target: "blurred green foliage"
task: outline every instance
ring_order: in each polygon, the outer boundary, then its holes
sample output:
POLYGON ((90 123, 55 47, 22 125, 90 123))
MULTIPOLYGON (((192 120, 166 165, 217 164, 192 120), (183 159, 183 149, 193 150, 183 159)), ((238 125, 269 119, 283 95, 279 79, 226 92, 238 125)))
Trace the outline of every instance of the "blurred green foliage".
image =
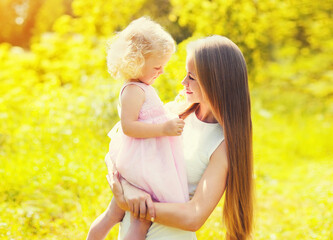
MULTIPOLYGON (((156 82, 155 86, 163 102, 172 101, 182 87, 180 82, 185 73, 186 44, 194 38, 215 34, 225 35, 241 47, 248 64, 253 109, 256 192, 256 222, 255 239, 333 239, 333 190, 331 184, 333 177, 333 145, 331 139, 333 135, 333 6, 331 1, 299 1, 171 0, 112 0, 108 1, 96 0, 5 0, 0 3, 0 179, 0 239, 82 239, 86 236, 89 226, 108 204, 111 195, 105 180, 106 169, 103 161, 108 145, 107 133, 118 119, 116 108, 120 82, 111 78, 107 72, 105 60, 105 49, 107 40, 133 20, 143 15, 148 15, 161 24, 171 33, 178 43, 177 53, 171 59, 164 73, 156 82)), ((198 233, 198 239, 219 239, 225 235, 221 219, 221 202, 205 225, 198 233)), ((109 234, 109 239, 116 239, 117 228, 109 234)))

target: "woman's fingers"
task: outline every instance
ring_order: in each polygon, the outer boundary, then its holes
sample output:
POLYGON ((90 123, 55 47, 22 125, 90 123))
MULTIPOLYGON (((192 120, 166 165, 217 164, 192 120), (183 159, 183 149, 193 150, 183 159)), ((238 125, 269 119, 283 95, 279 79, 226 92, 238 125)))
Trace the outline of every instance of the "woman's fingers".
POLYGON ((142 190, 135 187, 129 183, 125 180, 122 179, 122 183, 121 185, 119 180, 115 178, 114 183, 109 185, 112 185, 114 189, 115 192, 118 187, 118 183, 120 185, 121 195, 123 200, 125 205, 126 203, 126 207, 122 207, 122 209, 127 210, 128 210, 132 213, 133 217, 137 218, 139 217, 143 219, 145 219, 148 212, 149 210, 149 214, 153 217, 155 217, 155 211, 153 203, 150 195, 142 190))
POLYGON ((140 201, 140 217, 141 219, 145 219, 146 215, 146 201, 140 201))
POLYGON ((132 212, 134 212, 134 205, 132 203, 128 203, 129 208, 130 212, 134 213, 132 212))
POLYGON ((139 198, 131 200, 129 205, 131 205, 131 211, 133 215, 133 217, 138 218, 145 219, 146 217, 148 205, 149 203, 147 205, 147 201, 150 202, 148 201, 152 202, 151 199, 150 195, 145 195, 147 196, 142 196, 139 198))
POLYGON ((133 203, 133 214, 135 218, 138 218, 139 215, 140 203, 133 203))
POLYGON ((149 214, 151 217, 151 221, 154 222, 155 216, 155 210, 153 202, 150 196, 146 199, 146 205, 148 209, 149 214))

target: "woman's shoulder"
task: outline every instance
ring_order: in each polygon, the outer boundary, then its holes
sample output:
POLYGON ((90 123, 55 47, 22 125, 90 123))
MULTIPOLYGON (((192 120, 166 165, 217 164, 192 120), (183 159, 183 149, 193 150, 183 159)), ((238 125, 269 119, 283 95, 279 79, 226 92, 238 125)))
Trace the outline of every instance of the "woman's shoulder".
POLYGON ((186 110, 187 106, 185 103, 181 102, 172 101, 165 104, 164 107, 168 115, 173 116, 178 116, 186 110))
POLYGON ((182 113, 189 107, 189 103, 186 102, 185 98, 183 98, 182 93, 182 92, 176 96, 175 100, 172 101, 165 104, 164 107, 165 109, 169 114, 178 115, 182 113))

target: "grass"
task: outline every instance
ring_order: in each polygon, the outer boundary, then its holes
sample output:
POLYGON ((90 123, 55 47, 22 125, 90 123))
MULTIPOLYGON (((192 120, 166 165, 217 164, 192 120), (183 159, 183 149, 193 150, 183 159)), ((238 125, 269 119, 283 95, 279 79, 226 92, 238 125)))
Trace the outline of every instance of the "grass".
MULTIPOLYGON (((112 196, 105 179, 106 169, 103 158, 108 146, 107 130, 115 123, 108 119, 115 119, 114 112, 104 108, 101 99, 86 98, 78 98, 69 91, 60 93, 55 91, 46 99, 36 94, 35 99, 27 104, 23 104, 29 97, 18 102, 8 101, 1 105, 0 146, 0 239, 84 239, 91 223, 106 207, 112 196), (107 110, 107 114, 95 114, 107 110), (79 107, 90 105, 90 109, 79 107)), ((256 190, 255 227, 254 237, 259 240, 276 239, 333 239, 333 169, 332 118, 318 114, 310 115, 276 114, 254 107, 254 150, 256 190)), ((224 229, 221 220, 223 199, 202 228, 197 233, 198 239, 221 239, 224 234, 224 229)), ((118 230, 116 226, 109 235, 107 239, 116 239, 118 230)), ((105 94, 111 89, 101 89, 99 95, 105 94)))

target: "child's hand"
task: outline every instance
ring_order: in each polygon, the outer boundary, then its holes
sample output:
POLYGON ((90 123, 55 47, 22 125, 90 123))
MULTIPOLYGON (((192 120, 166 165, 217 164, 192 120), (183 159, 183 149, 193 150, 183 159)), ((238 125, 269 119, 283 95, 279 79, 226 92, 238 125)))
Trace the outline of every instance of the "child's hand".
POLYGON ((163 130, 166 136, 177 136, 181 135, 185 124, 184 120, 179 118, 175 118, 175 119, 170 120, 164 123, 163 130))

